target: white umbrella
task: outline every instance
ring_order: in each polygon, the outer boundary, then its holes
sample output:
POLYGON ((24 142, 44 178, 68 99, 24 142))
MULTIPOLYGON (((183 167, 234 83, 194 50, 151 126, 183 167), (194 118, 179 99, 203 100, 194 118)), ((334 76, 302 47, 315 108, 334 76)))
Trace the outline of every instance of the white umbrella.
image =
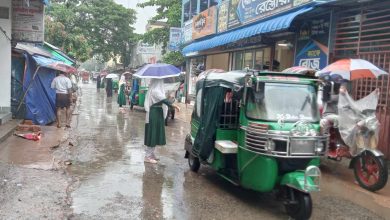
POLYGON ((120 77, 116 74, 109 74, 104 78, 108 78, 117 79, 120 77))

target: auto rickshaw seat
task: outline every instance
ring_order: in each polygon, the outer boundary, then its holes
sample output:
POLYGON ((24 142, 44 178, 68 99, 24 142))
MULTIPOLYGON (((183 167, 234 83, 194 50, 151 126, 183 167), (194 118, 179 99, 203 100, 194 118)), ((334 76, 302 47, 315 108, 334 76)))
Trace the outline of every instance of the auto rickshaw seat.
POLYGON ((236 154, 237 152, 238 147, 237 143, 235 143, 230 140, 217 140, 219 141, 215 141, 215 148, 219 150, 221 153, 226 154, 236 154))

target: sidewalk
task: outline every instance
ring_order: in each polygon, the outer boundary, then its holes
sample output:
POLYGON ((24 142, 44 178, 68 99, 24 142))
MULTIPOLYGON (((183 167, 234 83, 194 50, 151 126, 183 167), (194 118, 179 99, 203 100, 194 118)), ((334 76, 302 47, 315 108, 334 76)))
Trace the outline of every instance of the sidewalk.
POLYGON ((0 125, 0 143, 1 143, 7 139, 8 137, 12 135, 14 131, 17 126, 21 121, 22 120, 17 120, 13 119, 15 120, 11 120, 4 124, 0 125))
POLYGON ((54 126, 41 126, 42 132, 41 140, 37 141, 27 140, 20 137, 14 136, 10 136, 0 143, 0 161, 9 164, 20 165, 27 168, 31 168, 49 170, 57 168, 55 163, 54 165, 54 158, 52 154, 52 149, 56 148, 63 141, 67 139, 66 131, 63 129, 59 129, 54 126))

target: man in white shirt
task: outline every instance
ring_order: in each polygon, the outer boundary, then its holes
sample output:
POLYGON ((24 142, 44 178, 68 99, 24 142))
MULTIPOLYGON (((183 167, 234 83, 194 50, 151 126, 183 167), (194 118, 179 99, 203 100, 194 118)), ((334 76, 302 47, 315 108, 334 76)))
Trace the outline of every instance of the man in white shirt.
POLYGON ((57 127, 60 128, 60 114, 59 114, 61 109, 66 108, 66 127, 70 129, 70 109, 72 89, 72 83, 70 79, 69 78, 65 76, 63 72, 59 72, 58 76, 54 78, 51 84, 51 88, 52 88, 56 90, 56 111, 57 123, 57 127))

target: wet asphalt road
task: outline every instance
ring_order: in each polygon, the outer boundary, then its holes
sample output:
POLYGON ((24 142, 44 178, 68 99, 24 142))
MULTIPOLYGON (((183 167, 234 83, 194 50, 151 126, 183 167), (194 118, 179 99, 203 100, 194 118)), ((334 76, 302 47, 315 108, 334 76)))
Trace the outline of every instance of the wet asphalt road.
MULTIPOLYGON (((175 120, 169 121, 169 125, 166 129, 167 139, 167 145, 158 149, 157 154, 160 158, 159 164, 145 164, 143 142, 145 113, 140 110, 131 111, 127 109, 120 111, 116 102, 116 95, 112 99, 106 98, 104 89, 96 91, 94 84, 83 84, 82 89, 82 96, 73 118, 69 141, 74 146, 61 154, 72 161, 72 165, 67 168, 68 175, 72 178, 68 194, 71 205, 69 218, 74 219, 288 219, 281 201, 275 200, 274 194, 260 194, 234 186, 217 176, 213 170, 203 166, 198 173, 190 173, 184 154, 183 145, 185 136, 189 131, 189 117, 191 110, 184 107, 175 120)), ((313 195, 314 208, 312 219, 382 219, 384 215, 378 215, 354 202, 347 199, 349 195, 343 196, 326 189, 313 195)), ((327 177, 329 183, 334 182, 327 177)))

